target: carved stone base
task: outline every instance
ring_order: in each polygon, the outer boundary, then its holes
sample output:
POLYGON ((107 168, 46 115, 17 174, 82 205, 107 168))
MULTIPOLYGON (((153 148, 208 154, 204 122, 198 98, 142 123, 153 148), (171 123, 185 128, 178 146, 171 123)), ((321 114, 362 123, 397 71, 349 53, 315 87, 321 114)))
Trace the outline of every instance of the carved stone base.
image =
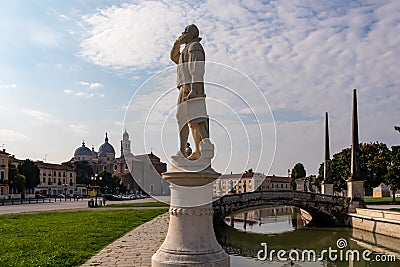
POLYGON ((163 178, 171 182, 171 194, 170 219, 168 231, 166 238, 160 248, 152 257, 152 267, 180 267, 184 266, 225 267, 230 267, 230 258, 224 251, 217 241, 214 232, 213 228, 212 185, 210 182, 218 178, 219 174, 215 172, 206 171, 204 172, 168 172, 163 174, 163 178))
POLYGON ((364 185, 364 181, 348 181, 347 184, 348 188, 347 192, 347 196, 351 198, 351 200, 349 208, 349 212, 355 212, 356 208, 363 208, 365 207, 364 198, 364 191, 365 193, 364 185))
POLYGON ((327 195, 334 195, 334 185, 331 183, 326 183, 322 182, 321 185, 321 193, 327 195))

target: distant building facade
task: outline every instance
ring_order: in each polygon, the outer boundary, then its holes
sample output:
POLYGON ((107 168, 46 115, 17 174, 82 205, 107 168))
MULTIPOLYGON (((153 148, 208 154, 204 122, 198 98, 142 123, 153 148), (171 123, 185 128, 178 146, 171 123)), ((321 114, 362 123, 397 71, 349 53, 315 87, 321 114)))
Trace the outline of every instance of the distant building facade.
POLYGON ((78 192, 76 186, 76 172, 73 168, 61 164, 47 163, 40 161, 34 162, 40 171, 40 184, 36 187, 35 192, 49 195, 68 194, 77 194, 82 195, 81 192, 78 192))
POLYGON ((4 148, 3 150, 0 150, 0 199, 3 199, 8 198, 9 194, 8 177, 8 173, 9 155, 4 148))
POLYGON ((219 177, 216 181, 213 186, 213 195, 217 197, 226 194, 237 194, 256 191, 257 190, 290 190, 290 177, 282 177, 273 175, 271 176, 267 176, 262 173, 257 173, 250 171, 245 173, 233 174, 224 174, 219 177))

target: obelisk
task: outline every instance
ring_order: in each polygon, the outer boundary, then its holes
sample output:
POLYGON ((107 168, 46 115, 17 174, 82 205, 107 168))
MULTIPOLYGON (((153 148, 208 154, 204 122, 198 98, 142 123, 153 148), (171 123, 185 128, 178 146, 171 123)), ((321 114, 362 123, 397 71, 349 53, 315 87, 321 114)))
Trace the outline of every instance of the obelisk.
POLYGON ((328 116, 328 112, 326 112, 325 115, 325 140, 324 161, 324 175, 323 180, 321 184, 321 188, 322 194, 331 195, 335 194, 334 193, 333 183, 330 174, 330 156, 329 137, 328 116))
POLYGON ((360 174, 360 165, 359 156, 360 152, 359 147, 358 122, 357 107, 357 99, 356 88, 353 91, 353 101, 352 120, 352 124, 351 163, 350 177, 348 178, 347 183, 348 188, 347 193, 348 196, 351 200, 350 208, 350 212, 354 212, 356 207, 364 207, 364 181, 360 174))

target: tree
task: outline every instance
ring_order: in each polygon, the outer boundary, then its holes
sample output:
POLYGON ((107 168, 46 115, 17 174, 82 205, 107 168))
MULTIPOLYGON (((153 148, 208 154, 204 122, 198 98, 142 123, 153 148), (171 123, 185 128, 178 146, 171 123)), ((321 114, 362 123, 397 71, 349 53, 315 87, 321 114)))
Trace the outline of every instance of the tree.
POLYGON ((88 161, 77 161, 72 164, 68 162, 64 163, 63 164, 67 166, 72 167, 75 169, 76 173, 76 178, 77 184, 89 184, 90 180, 90 179, 94 174, 93 168, 92 167, 89 163, 88 161))
POLYGON ((379 186, 383 181, 384 183, 384 178, 387 173, 388 166, 390 161, 390 152, 386 144, 382 143, 374 142, 376 143, 368 143, 360 144, 360 174, 365 180, 364 186, 369 194, 372 194, 372 188, 379 186))
POLYGON ((22 175, 18 173, 18 169, 17 168, 13 163, 9 162, 8 167, 9 169, 8 174, 8 178, 9 188, 16 191, 16 192, 21 193, 25 188, 25 180, 26 180, 25 176, 22 175))
POLYGON ((25 188, 26 181, 26 177, 24 175, 20 174, 15 174, 17 175, 13 178, 13 182, 12 185, 13 189, 17 190, 18 193, 23 193, 23 192, 25 188))
MULTIPOLYGON (((373 187, 379 186, 380 183, 384 181, 384 178, 387 172, 387 168, 390 158, 390 152, 385 143, 360 143, 360 175, 365 181, 364 187, 371 193, 373 187)), ((351 152, 351 148, 346 148, 334 155, 330 163, 330 174, 334 184, 334 188, 337 192, 347 188, 346 180, 350 177, 351 152)), ((323 181, 323 164, 321 164, 319 170, 317 181, 323 181)))
POLYGON ((103 171, 97 176, 102 177, 102 180, 97 182, 98 185, 101 186, 101 191, 107 193, 107 192, 115 194, 121 193, 125 193, 126 191, 126 187, 121 183, 121 179, 119 177, 115 176, 114 176, 110 173, 106 171, 103 171))
POLYGON ((296 185, 296 179, 298 178, 302 178, 306 177, 306 172, 303 164, 301 163, 296 163, 291 172, 291 179, 290 184, 292 189, 293 188, 295 190, 297 186, 296 185))
POLYGON ((40 170, 32 160, 28 159, 26 159, 23 163, 18 166, 18 172, 24 176, 25 176, 26 180, 25 181, 25 188, 30 189, 35 188, 40 182, 40 170))
POLYGON ((392 192, 393 203, 394 201, 395 203, 396 199, 395 194, 398 189, 400 189, 400 146, 393 146, 390 155, 390 164, 389 164, 387 173, 385 177, 385 181, 386 183, 389 187, 392 192))
POLYGON ((291 175, 291 176, 293 179, 302 178, 306 177, 306 171, 303 164, 301 163, 297 163, 292 170, 291 175))

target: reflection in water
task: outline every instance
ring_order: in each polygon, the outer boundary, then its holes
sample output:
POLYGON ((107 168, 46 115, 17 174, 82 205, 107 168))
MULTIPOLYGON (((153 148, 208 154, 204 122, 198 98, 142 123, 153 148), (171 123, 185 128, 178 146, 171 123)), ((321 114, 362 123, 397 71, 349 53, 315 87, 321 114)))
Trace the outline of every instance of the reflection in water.
POLYGON ((297 208, 289 207, 270 207, 259 209, 246 211, 226 219, 227 225, 217 226, 215 230, 219 242, 231 256, 231 267, 246 266, 302 266, 300 267, 310 266, 345 267, 372 266, 382 267, 380 266, 391 267, 400 266, 400 240, 393 238, 362 231, 357 229, 347 228, 341 228, 303 227, 307 223, 305 218, 297 208), (317 258, 321 256, 321 251, 330 247, 335 250, 343 251, 344 255, 349 250, 358 250, 361 254, 364 250, 368 249, 374 252, 370 257, 372 260, 378 253, 395 255, 397 258, 397 262, 387 262, 383 263, 373 262, 365 262, 360 255, 360 261, 346 261, 344 256, 343 260, 331 262, 325 259, 315 262, 311 262, 307 261, 303 262, 278 261, 276 257, 272 260, 261 261, 257 260, 257 252, 264 248, 259 244, 263 243, 267 243, 268 251, 281 249, 287 251, 295 250, 300 253, 306 250, 315 250, 317 254, 317 258), (336 241, 341 238, 347 239, 347 246, 340 250, 337 246, 336 241), (234 227, 227 227, 233 223, 234 227))

